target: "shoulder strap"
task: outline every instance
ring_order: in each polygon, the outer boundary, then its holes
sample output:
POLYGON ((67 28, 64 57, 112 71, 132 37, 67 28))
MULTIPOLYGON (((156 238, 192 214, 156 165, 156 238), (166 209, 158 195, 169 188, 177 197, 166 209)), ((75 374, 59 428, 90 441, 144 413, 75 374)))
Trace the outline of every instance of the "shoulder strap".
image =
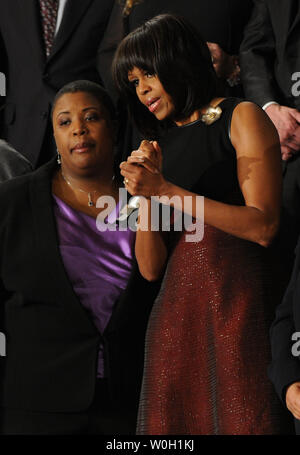
POLYGON ((225 110, 223 110, 224 114, 224 122, 225 122, 227 126, 226 128, 227 134, 230 144, 232 144, 231 141, 231 124, 233 112, 237 105, 246 100, 239 98, 230 97, 225 99, 221 102, 219 106, 225 110))

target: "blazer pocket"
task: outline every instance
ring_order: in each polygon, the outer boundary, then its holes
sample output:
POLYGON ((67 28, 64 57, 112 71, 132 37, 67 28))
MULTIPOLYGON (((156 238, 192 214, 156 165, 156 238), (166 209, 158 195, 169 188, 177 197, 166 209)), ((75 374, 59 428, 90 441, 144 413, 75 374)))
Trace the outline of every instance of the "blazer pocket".
POLYGON ((14 123, 16 114, 15 104, 11 103, 6 103, 4 110, 4 124, 6 125, 10 125, 14 123))

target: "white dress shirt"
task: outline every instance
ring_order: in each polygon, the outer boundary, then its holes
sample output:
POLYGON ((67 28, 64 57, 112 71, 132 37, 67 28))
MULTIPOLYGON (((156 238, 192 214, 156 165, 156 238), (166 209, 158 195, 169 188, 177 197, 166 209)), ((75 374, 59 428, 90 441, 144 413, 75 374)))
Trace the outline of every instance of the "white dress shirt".
POLYGON ((57 20, 56 24, 55 37, 57 33, 61 24, 65 7, 68 0, 59 0, 59 5, 58 7, 57 20))
POLYGON ((273 104, 279 105, 277 104, 280 104, 275 101, 271 101, 267 102, 264 106, 262 106, 263 111, 264 110, 268 109, 266 108, 273 104))

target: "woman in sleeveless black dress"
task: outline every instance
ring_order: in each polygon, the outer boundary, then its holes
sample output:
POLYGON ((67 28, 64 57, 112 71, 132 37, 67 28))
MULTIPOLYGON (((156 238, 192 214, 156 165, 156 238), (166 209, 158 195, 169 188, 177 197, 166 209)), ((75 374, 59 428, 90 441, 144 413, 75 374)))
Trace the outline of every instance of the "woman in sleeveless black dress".
MULTIPOLYGON (((120 91, 125 95, 135 122, 146 138, 155 141, 144 141, 120 167, 127 189, 131 194, 145 196, 149 200, 139 210, 151 210, 149 199, 153 195, 169 197, 164 203, 188 214, 201 225, 201 200, 204 205, 204 237, 187 240, 187 230, 170 232, 165 246, 169 252, 169 260, 162 287, 151 314, 147 335, 145 370, 140 404, 138 432, 142 434, 272 434, 284 432, 280 405, 267 378, 267 366, 270 358, 268 332, 274 308, 280 294, 271 281, 276 271, 270 264, 266 250, 276 234, 279 222, 281 183, 280 153, 278 139, 273 126, 261 109, 251 103, 232 98, 222 99, 216 96, 215 77, 207 47, 190 24, 176 16, 162 15, 151 20, 124 39, 117 52, 114 67, 115 78, 120 91), (193 203, 185 206, 187 199, 193 203)), ((152 268, 158 267, 163 249, 148 229, 139 247, 145 252, 156 249, 157 255, 152 268)))

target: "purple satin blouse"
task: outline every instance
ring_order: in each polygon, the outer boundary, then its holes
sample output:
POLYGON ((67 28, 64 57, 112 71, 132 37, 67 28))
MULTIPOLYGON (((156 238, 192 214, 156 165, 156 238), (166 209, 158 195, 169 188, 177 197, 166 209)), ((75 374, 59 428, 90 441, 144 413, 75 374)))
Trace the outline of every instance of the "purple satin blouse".
MULTIPOLYGON (((102 334, 110 319, 114 304, 126 287, 131 273, 134 254, 135 233, 129 229, 125 231, 107 231, 102 232, 96 228, 96 219, 72 208, 54 194, 54 211, 57 225, 60 251, 65 268, 74 290, 83 306, 89 313, 98 331, 102 334)), ((103 344, 99 346, 97 377, 104 377, 103 344)), ((119 202, 114 210, 107 218, 108 223, 114 223, 119 213, 119 202)))

